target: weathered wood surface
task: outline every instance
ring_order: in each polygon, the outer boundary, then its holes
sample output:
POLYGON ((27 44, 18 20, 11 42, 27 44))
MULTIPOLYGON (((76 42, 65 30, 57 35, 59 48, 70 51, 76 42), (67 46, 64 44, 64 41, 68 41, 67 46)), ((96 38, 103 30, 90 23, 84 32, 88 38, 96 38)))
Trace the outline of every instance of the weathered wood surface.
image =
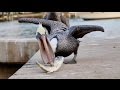
MULTIPOLYGON (((36 60, 41 60, 39 53, 39 50, 21 69, 20 69, 8 79, 119 79, 120 77, 120 39, 105 39, 107 40, 98 41, 100 40, 95 41, 98 43, 92 43, 89 42, 85 43, 86 41, 85 39, 84 42, 81 43, 81 47, 79 48, 77 60, 79 62, 76 64, 63 64, 59 71, 53 73, 47 74, 39 68, 36 64, 36 60)), ((73 57, 71 56, 66 59, 67 60, 69 60, 73 57)), ((89 41, 89 39, 86 40, 89 41)), ((92 41, 94 42, 94 40, 92 41)))

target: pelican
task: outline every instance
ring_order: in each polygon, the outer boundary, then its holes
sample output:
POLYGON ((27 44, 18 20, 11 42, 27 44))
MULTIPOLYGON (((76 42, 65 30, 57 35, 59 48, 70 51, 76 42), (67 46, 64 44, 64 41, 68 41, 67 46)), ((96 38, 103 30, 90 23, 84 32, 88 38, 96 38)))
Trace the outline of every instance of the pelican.
POLYGON ((68 64, 73 64, 77 63, 76 59, 80 42, 80 41, 77 39, 82 38, 87 34, 91 32, 98 31, 104 32, 104 28, 100 26, 94 25, 79 25, 68 27, 65 23, 58 21, 42 19, 34 18, 20 18, 18 21, 21 23, 30 23, 37 24, 42 28, 43 28, 43 26, 49 27, 48 35, 47 33, 46 35, 46 30, 48 30, 48 29, 38 29, 41 30, 36 33, 36 37, 39 43, 41 55, 43 60, 48 62, 45 63, 52 65, 50 66, 52 67, 48 67, 39 63, 38 63, 41 68, 48 72, 53 72, 58 70, 61 66, 63 64, 64 58, 74 53, 74 56, 72 60, 64 63, 68 64))

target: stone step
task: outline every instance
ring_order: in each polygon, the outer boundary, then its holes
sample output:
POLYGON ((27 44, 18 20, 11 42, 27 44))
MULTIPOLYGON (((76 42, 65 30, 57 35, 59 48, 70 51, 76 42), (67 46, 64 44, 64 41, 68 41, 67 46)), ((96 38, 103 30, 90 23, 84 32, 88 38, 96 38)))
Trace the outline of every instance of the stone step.
POLYGON ((20 63, 25 63, 37 52, 39 48, 38 43, 36 39, 0 39, 0 63, 17 63, 15 64, 20 63))

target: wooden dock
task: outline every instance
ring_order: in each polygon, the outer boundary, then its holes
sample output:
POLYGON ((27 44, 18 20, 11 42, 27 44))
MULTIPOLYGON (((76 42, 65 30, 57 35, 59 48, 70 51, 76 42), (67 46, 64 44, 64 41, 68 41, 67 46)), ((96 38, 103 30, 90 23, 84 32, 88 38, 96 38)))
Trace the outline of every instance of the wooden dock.
MULTIPOLYGON (((99 41, 99 39, 97 44, 92 43, 86 44, 82 43, 81 48, 80 46, 77 59, 78 63, 76 64, 63 64, 59 71, 52 73, 48 74, 41 70, 36 64, 36 60, 41 60, 41 58, 39 52, 39 51, 21 68, 8 79, 120 79, 120 47, 120 43, 118 43, 120 40, 120 39, 115 39, 117 40, 112 39, 110 40, 105 40, 99 41)), ((71 56, 66 59, 67 60, 73 59, 72 58, 72 56, 71 56)))

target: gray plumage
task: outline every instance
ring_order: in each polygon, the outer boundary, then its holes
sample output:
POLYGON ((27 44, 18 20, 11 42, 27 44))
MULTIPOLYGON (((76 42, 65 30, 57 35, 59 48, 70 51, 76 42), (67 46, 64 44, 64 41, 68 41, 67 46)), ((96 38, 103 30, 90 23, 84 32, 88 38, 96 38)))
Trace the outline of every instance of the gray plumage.
POLYGON ((56 56, 62 56, 66 57, 72 54, 73 53, 74 53, 74 57, 73 57, 72 61, 66 63, 76 63, 75 59, 76 59, 78 47, 79 47, 79 43, 80 41, 76 39, 81 38, 85 35, 91 32, 96 31, 100 31, 104 32, 104 31, 103 27, 95 25, 84 25, 72 26, 70 27, 61 22, 57 21, 49 20, 42 19, 32 18, 21 18, 17 21, 21 22, 30 23, 38 24, 41 23, 42 25, 49 26, 50 28, 49 32, 50 32, 47 37, 48 37, 49 41, 50 40, 53 38, 57 38, 58 41, 56 50, 55 55, 56 56))

